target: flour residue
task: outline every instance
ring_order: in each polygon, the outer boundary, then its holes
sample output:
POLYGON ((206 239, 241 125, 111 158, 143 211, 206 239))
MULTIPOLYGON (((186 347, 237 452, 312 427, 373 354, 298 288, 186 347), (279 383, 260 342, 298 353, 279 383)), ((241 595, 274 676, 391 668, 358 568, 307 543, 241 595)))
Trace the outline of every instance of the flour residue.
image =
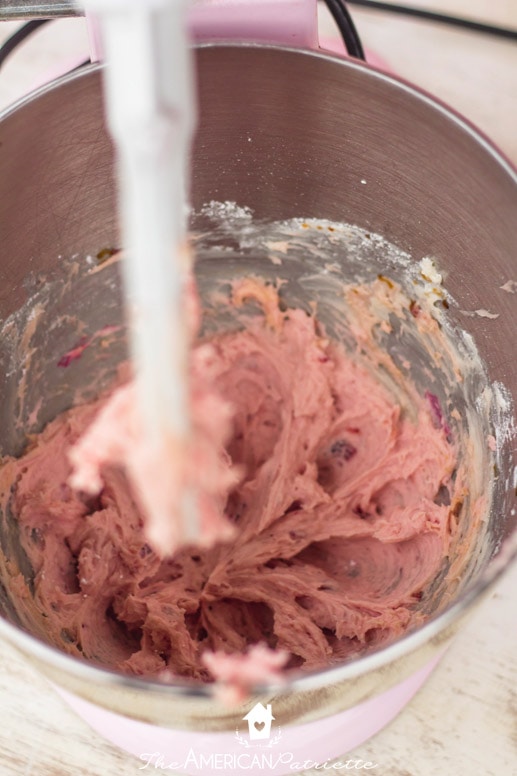
POLYGON ((513 293, 511 294, 517 293, 517 281, 515 280, 509 280, 499 287, 502 290, 508 293, 513 293))

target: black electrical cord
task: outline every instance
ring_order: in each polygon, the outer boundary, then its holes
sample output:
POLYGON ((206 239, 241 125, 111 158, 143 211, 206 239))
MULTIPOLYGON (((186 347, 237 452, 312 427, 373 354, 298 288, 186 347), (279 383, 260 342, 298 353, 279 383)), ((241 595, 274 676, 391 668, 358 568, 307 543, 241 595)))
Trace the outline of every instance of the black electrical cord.
MULTIPOLYGON (((365 60, 365 57, 361 41, 353 21, 343 0, 325 0, 330 11, 335 20, 345 45, 348 54, 359 59, 365 60)), ((0 66, 1 68, 5 61, 15 48, 40 27, 51 20, 48 19, 30 21, 21 27, 9 38, 5 42, 0 48, 0 66)), ((89 64, 88 60, 83 64, 89 64)))
POLYGON ((359 35, 345 3, 341 0, 324 0, 327 6, 334 19, 342 37, 348 54, 352 57, 365 61, 366 60, 362 44, 359 35))
MULTIPOLYGON (((36 19, 28 22, 15 31, 4 43, 0 48, 0 69, 5 61, 16 48, 39 28, 53 19, 36 19)), ((78 70, 87 65, 92 64, 89 58, 74 68, 71 72, 78 70)))
MULTIPOLYGON (((473 32, 488 34, 509 40, 517 41, 517 29, 506 28, 427 10, 404 5, 388 3, 377 0, 347 0, 348 4, 367 9, 380 11, 417 18, 428 21, 450 25, 473 32)), ((350 56, 365 60, 362 44, 353 21, 345 4, 344 0, 324 0, 338 27, 347 51, 350 56)), ((0 46, 0 69, 8 57, 17 47, 21 43, 41 26, 52 20, 49 19, 36 19, 28 22, 21 27, 0 46)))
POLYGON ((484 33, 511 40, 517 40, 517 29, 506 28, 492 25, 468 19, 435 12, 410 6, 388 3, 375 0, 347 0, 348 4, 369 9, 390 12, 396 14, 409 16, 433 22, 446 24, 474 32, 484 33))
POLYGON ((40 27, 51 21, 48 19, 36 19, 25 24, 14 32, 3 44, 0 48, 0 66, 1 68, 5 61, 14 50, 19 45, 28 37, 40 27))
POLYGON ((92 62, 90 58, 89 58, 77 65, 69 71, 67 72, 72 73, 82 69, 87 66, 92 64, 92 62))

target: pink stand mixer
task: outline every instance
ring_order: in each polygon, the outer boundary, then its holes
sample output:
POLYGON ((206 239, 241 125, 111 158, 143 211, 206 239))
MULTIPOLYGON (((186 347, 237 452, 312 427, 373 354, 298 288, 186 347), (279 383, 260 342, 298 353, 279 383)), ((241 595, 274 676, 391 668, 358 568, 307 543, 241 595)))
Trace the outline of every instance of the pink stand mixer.
MULTIPOLYGON (((513 531, 513 546, 500 556, 494 551, 493 561, 459 602, 421 629, 393 645, 342 668, 342 672, 327 677, 325 691, 332 700, 324 711, 296 714, 296 692, 318 695, 322 684, 318 677, 310 677, 288 689, 294 702, 291 708, 270 692, 253 698, 237 715, 223 712, 206 722, 203 703, 216 703, 205 697, 197 713, 198 694, 191 687, 170 687, 127 679, 83 664, 69 669, 74 678, 60 684, 60 675, 67 658, 0 619, 0 632, 42 668, 61 695, 91 727, 114 744, 136 756, 145 765, 191 776, 219 772, 229 776, 268 774, 276 776, 317 768, 368 769, 374 766, 345 755, 389 723, 413 697, 440 660, 467 607, 497 579, 517 547, 513 531), (193 710, 190 720, 182 719, 182 704, 193 710), (174 695, 174 703, 161 724, 162 711, 174 695), (87 687, 97 684, 99 692, 92 694, 87 687), (332 767, 331 760, 340 757, 332 767)), ((316 1, 312 0, 202 0, 191 7, 189 19, 191 37, 197 44, 234 42, 265 45, 266 56, 276 56, 276 51, 303 50, 286 54, 286 64, 306 52, 316 68, 329 60, 319 49, 316 1)), ((451 148, 463 134, 476 148, 480 181, 493 177, 492 183, 509 199, 503 210, 510 214, 517 201, 517 179, 495 150, 485 151, 484 140, 460 118, 418 91, 368 67, 330 57, 336 68, 344 66, 381 84, 390 81, 390 88, 401 93, 401 106, 406 100, 421 104, 427 113, 421 126, 438 119, 448 122, 451 148)), ((501 255, 517 236, 512 218, 506 219, 506 234, 500 233, 501 255)), ((101 59, 95 25, 90 25, 92 62, 101 59)), ((511 536, 515 521, 509 518, 498 534, 511 536)), ((343 51, 339 43, 323 42, 325 47, 343 51)), ((509 308, 505 325, 511 330, 513 318, 509 308)), ((38 16, 54 15, 42 8, 38 16)), ((515 376, 505 374, 506 385, 515 376)), ((274 72, 274 62, 267 67, 274 72)), ((445 129, 442 141, 447 142, 445 129)))

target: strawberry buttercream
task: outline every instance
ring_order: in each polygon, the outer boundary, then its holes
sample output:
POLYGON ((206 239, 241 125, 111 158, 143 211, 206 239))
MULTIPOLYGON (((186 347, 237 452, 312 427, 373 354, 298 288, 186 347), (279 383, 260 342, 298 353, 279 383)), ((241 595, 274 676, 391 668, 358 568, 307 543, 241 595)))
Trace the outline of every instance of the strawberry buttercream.
MULTIPOLYGON (((206 534, 202 545, 184 544, 171 554, 161 553, 159 535, 146 533, 145 457, 138 448, 138 420, 134 417, 131 382, 89 404, 64 412, 33 438, 22 457, 4 460, 0 473, 0 499, 19 524, 21 544, 34 571, 30 629, 69 653, 131 674, 181 676, 208 681, 213 655, 246 654, 259 643, 281 654, 274 666, 313 668, 336 663, 394 638, 422 621, 421 606, 427 588, 446 563, 455 523, 453 475, 458 454, 449 427, 436 421, 436 410, 425 396, 414 400, 411 412, 405 410, 371 369, 327 337, 316 317, 298 309, 280 310, 276 290, 251 280, 234 286, 234 304, 254 295, 267 312, 249 319, 244 329, 217 335, 192 347, 191 363, 193 436, 192 459, 163 470, 169 501, 181 482, 194 488, 206 534)), ((20 619, 28 618, 20 592, 17 603, 20 619)), ((26 583, 21 574, 12 581, 22 590, 26 583)), ((180 541, 172 526, 166 540, 180 541)), ((227 670, 223 659, 213 671, 227 670)))

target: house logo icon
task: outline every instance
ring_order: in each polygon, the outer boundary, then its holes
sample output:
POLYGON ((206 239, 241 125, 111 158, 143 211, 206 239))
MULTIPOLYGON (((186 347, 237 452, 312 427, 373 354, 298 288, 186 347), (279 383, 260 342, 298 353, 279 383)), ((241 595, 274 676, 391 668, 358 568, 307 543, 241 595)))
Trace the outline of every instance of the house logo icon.
POLYGON ((250 740, 269 739, 271 734, 271 723, 275 718, 272 713, 271 708, 271 704, 267 704, 266 708, 259 702, 242 718, 248 722, 249 736, 250 740))

